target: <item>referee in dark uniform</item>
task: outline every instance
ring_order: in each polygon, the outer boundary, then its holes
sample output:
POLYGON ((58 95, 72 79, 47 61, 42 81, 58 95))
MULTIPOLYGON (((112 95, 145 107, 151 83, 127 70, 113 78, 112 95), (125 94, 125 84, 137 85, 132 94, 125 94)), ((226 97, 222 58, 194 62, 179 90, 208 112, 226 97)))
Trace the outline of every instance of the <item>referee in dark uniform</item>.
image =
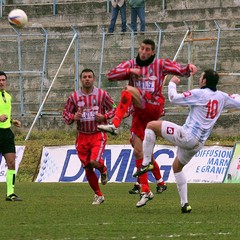
POLYGON ((23 200, 14 193, 15 177, 16 176, 15 165, 16 152, 15 148, 14 135, 10 128, 12 124, 17 127, 21 127, 21 122, 17 120, 11 119, 11 96, 5 91, 7 78, 6 74, 2 71, 0 71, 0 127, 0 153, 4 156, 8 168, 6 174, 7 193, 6 197, 6 201, 21 201, 23 200))

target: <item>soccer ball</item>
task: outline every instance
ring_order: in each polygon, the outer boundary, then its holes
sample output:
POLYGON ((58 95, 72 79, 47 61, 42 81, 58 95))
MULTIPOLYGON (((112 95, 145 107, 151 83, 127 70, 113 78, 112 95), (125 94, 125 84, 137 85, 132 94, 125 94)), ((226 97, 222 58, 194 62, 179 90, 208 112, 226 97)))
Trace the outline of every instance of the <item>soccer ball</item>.
POLYGON ((26 14, 23 10, 19 9, 13 9, 8 15, 8 20, 11 26, 12 25, 14 27, 19 28, 23 28, 27 23, 28 22, 28 18, 26 14))

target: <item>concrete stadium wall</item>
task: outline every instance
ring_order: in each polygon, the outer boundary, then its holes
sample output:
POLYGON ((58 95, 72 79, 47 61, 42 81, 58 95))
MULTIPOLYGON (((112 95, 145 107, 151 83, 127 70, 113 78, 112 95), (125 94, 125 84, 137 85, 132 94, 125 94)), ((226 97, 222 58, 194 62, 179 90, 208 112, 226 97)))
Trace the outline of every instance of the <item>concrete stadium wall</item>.
MULTIPOLYGON (((6 1, 3 10, 3 16, 0 20, 1 27, 0 34, 0 63, 3 70, 9 72, 9 90, 13 97, 13 113, 15 117, 20 118, 23 122, 23 130, 28 131, 40 105, 40 94, 41 88, 44 97, 52 81, 76 30, 79 34, 78 43, 79 70, 88 67, 93 69, 97 76, 101 75, 101 87, 106 88, 118 103, 121 89, 127 83, 109 83, 106 77, 107 71, 122 61, 131 58, 131 32, 129 31, 124 35, 119 35, 121 22, 119 15, 117 22, 115 34, 105 36, 104 61, 102 75, 99 67, 101 53, 102 39, 101 29, 107 31, 110 20, 107 10, 107 1, 96 0, 92 1, 57 1, 57 14, 53 17, 53 1, 42 0, 36 1, 18 0, 6 1), (18 35, 7 22, 7 15, 10 10, 17 7, 24 10, 29 18, 28 25, 20 31, 22 70, 32 72, 22 74, 22 84, 19 83, 18 40, 18 35), (44 79, 42 79, 43 56, 46 37, 44 30, 48 32, 47 64, 44 74, 44 79), (24 114, 21 116, 21 100, 20 90, 22 90, 22 99, 24 103, 24 114)), ((192 37, 186 42, 177 59, 181 63, 186 64, 188 60, 188 47, 190 50, 191 61, 198 66, 199 72, 190 85, 196 86, 198 77, 203 70, 209 67, 213 68, 216 51, 216 40, 218 32, 214 20, 220 25, 221 29, 217 66, 217 70, 222 73, 234 73, 239 71, 240 49, 239 44, 240 32, 237 28, 240 23, 239 7, 240 1, 207 0, 203 1, 184 1, 178 0, 166 1, 165 9, 162 9, 161 0, 148 0, 146 4, 146 17, 147 23, 145 35, 135 35, 134 42, 134 57, 137 53, 139 43, 145 38, 152 38, 158 43, 158 32, 155 22, 163 29, 160 57, 173 59, 186 31, 188 26, 192 31, 192 37), (211 40, 197 40, 206 38, 211 40)), ((75 89, 76 71, 74 45, 71 49, 59 74, 43 109, 43 113, 39 118, 35 126, 35 130, 45 130, 55 128, 68 129, 61 117, 61 111, 68 96, 75 89)), ((223 135, 239 135, 238 124, 238 112, 230 113, 225 112, 216 125, 216 133, 223 135)), ((183 124, 188 110, 172 106, 166 100, 166 119, 177 120, 179 124, 183 124)), ((219 89, 230 92, 239 92, 239 76, 222 76, 219 89)), ((186 80, 179 88, 184 91, 189 87, 186 80)), ((127 11, 127 20, 130 24, 130 10, 128 6, 127 11)), ((124 127, 128 128, 130 119, 125 120, 124 127)), ((163 92, 167 97, 166 86, 163 92)))

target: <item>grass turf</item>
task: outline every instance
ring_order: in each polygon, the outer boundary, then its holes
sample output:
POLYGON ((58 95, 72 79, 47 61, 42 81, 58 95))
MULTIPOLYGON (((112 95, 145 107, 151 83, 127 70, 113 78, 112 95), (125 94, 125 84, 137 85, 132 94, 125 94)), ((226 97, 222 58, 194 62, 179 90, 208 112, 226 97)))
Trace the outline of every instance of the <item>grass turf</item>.
MULTIPOLYGON (((140 196, 127 194, 134 184, 126 183, 110 183, 105 186, 100 186, 107 201, 99 206, 92 206, 93 193, 87 183, 41 183, 17 182, 15 191, 25 200, 21 202, 6 202, 3 197, 0 202, 0 210, 1 214, 0 221, 0 239, 48 240, 103 239, 108 239, 112 240, 121 239, 182 239, 186 240, 191 239, 232 239, 230 240, 240 239, 240 233, 239 229, 240 223, 240 206, 239 202, 240 196, 239 184, 189 184, 189 202, 194 210, 189 214, 181 214, 179 202, 179 198, 175 184, 168 184, 168 190, 161 194, 156 194, 153 200, 148 202, 147 205, 141 208, 136 208, 135 206, 140 196)), ((5 183, 0 183, 1 195, 4 195, 5 183)), ((155 185, 151 184, 152 191, 155 193, 155 185)))

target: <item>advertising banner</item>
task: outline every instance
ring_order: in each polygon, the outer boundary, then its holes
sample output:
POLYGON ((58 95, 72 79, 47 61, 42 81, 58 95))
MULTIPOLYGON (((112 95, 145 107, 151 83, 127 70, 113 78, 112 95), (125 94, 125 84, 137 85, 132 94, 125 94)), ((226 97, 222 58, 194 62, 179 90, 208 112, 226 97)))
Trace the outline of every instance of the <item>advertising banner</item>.
MULTIPOLYGON (((70 146, 66 146, 44 147, 42 153, 41 161, 38 175, 35 181, 38 182, 86 182, 85 172, 77 155, 74 144, 70 146)), ((205 146, 202 150, 197 153, 190 162, 184 168, 188 181, 189 182, 204 183, 223 182, 226 171, 229 165, 232 153, 232 147, 212 146, 205 146)), ((137 179, 131 176, 135 170, 135 159, 133 155, 133 150, 131 145, 107 145, 103 154, 103 158, 108 169, 109 178, 109 182, 135 182, 137 179)), ((154 156, 160 167, 164 181, 169 182, 175 182, 175 180, 171 165, 176 155, 176 147, 165 145, 156 145, 154 149, 154 156)), ((156 182, 151 172, 149 172, 149 182, 156 182)), ((99 176, 99 171, 96 170, 96 174, 99 176)))
MULTIPOLYGON (((5 182, 6 180, 6 176, 7 166, 4 158, 0 152, 0 182, 5 182)), ((16 146, 16 164, 15 162, 16 174, 18 170, 18 169, 24 153, 25 147, 26 146, 16 146)))
POLYGON ((231 163, 230 163, 225 176, 224 181, 226 183, 240 183, 240 144, 239 142, 235 144, 232 154, 231 163))

